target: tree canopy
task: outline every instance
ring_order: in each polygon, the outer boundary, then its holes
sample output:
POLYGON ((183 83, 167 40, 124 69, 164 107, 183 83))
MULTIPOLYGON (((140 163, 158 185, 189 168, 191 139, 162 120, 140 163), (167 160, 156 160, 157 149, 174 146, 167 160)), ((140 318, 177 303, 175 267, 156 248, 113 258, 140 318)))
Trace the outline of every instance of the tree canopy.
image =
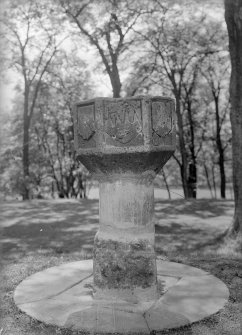
POLYGON ((199 2, 151 0, 152 1, 110 0, 101 1, 93 0, 62 0, 56 1, 16 0, 9 2, 5 2, 1 17, 2 34, 0 42, 6 46, 2 51, 2 74, 6 81, 10 72, 16 76, 14 92, 11 110, 2 112, 4 122, 1 126, 9 140, 4 142, 1 151, 1 190, 6 194, 18 194, 24 199, 56 194, 60 197, 85 196, 85 184, 91 181, 87 171, 76 163, 73 145, 73 130, 71 110, 73 104, 78 101, 94 97, 97 91, 102 93, 102 89, 110 96, 116 97, 140 94, 165 95, 174 98, 176 102, 177 126, 177 150, 172 159, 162 171, 161 177, 167 187, 172 184, 182 185, 185 198, 196 197, 198 185, 208 186, 213 197, 218 195, 217 188, 220 187, 220 197, 226 197, 226 186, 232 183, 231 144, 231 134, 228 99, 230 66, 226 25, 222 15, 223 9, 220 3, 213 3, 210 7, 205 3, 199 2))

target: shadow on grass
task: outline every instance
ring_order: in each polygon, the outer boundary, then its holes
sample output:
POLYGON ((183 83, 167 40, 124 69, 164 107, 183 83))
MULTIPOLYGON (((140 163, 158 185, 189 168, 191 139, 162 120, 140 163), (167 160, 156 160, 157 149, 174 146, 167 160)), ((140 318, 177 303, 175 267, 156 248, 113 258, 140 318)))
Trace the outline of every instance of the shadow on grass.
MULTIPOLYGON (((68 200, 42 201, 0 203, 1 211, 0 227, 2 231, 1 237, 3 256, 5 264, 2 269, 0 285, 3 293, 3 298, 1 302, 2 315, 0 333, 2 328, 4 333, 13 334, 54 335, 58 334, 67 335, 73 334, 71 330, 60 330, 32 319, 25 314, 18 311, 13 301, 12 295, 17 284, 29 275, 45 268, 71 261, 81 259, 81 253, 88 254, 88 258, 92 257, 93 240, 98 227, 98 201, 94 200, 80 201, 68 200)), ((220 314, 214 316, 211 320, 211 327, 208 321, 202 321, 199 333, 208 334, 214 333, 214 324, 216 324, 217 334, 231 334, 230 329, 239 319, 236 302, 242 301, 241 292, 241 280, 242 276, 241 261, 222 258, 214 256, 199 256, 200 250, 216 246, 215 241, 230 223, 233 211, 233 205, 232 201, 208 200, 187 201, 178 199, 170 201, 166 200, 156 202, 156 250, 163 253, 171 251, 177 253, 175 261, 181 261, 194 266, 200 267, 216 275, 230 287, 230 299, 235 306, 231 313, 231 302, 227 311, 227 316, 220 322, 220 314), (195 249, 199 257, 184 257, 185 253, 189 255, 195 249), (204 327, 208 327, 208 332, 204 331, 204 327)), ((200 326, 192 325, 182 329, 161 332, 156 334, 188 335, 197 333, 195 328, 200 326)))
MULTIPOLYGON (((60 254, 65 253, 82 253, 92 256, 93 240, 98 227, 98 200, 84 200, 80 201, 74 200, 37 200, 39 201, 21 202, 10 202, 1 204, 1 209, 2 213, 0 225, 2 228, 2 251, 4 255, 4 259, 9 260, 10 257, 20 257, 29 253, 38 251, 43 254, 48 253, 60 254)), ((156 250, 159 252, 165 252, 166 250, 178 252, 190 252, 204 248, 208 245, 213 247, 217 238, 227 228, 230 223, 233 211, 233 205, 231 201, 205 199, 184 201, 184 198, 170 201, 166 200, 160 201, 156 201, 155 207, 156 223, 156 250)))
POLYGON ((190 200, 178 199, 171 201, 166 200, 162 201, 157 201, 155 207, 156 225, 155 229, 156 235, 155 241, 156 249, 158 253, 178 252, 187 253, 203 251, 206 249, 215 250, 219 247, 219 243, 223 239, 224 233, 231 223, 233 212, 233 202, 225 200, 216 200, 208 199, 190 200))
POLYGON ((156 251, 159 253, 174 252, 178 253, 181 252, 185 254, 191 252, 198 251, 203 251, 207 248, 211 250, 217 250, 220 242, 224 236, 224 232, 219 232, 217 233, 213 231, 212 235, 210 230, 206 231, 203 229, 197 229, 189 227, 185 227, 176 223, 171 223, 168 230, 166 227, 156 226, 155 229, 155 241, 156 251))
POLYGON ((183 199, 176 199, 174 200, 162 200, 156 201, 156 207, 155 205, 156 214, 162 214, 162 218, 172 214, 175 215, 193 215, 199 218, 207 218, 219 216, 228 214, 226 213, 233 208, 233 202, 228 200, 202 199, 191 199, 187 200, 183 199))
POLYGON ((48 253, 53 252, 59 254, 81 252, 88 254, 92 254, 93 240, 98 227, 98 201, 86 200, 78 202, 76 201, 35 201, 27 203, 7 203, 1 205, 3 215, 1 219, 2 233, 1 239, 3 257, 7 260, 11 257, 19 256, 36 251, 41 251, 41 253, 48 253))

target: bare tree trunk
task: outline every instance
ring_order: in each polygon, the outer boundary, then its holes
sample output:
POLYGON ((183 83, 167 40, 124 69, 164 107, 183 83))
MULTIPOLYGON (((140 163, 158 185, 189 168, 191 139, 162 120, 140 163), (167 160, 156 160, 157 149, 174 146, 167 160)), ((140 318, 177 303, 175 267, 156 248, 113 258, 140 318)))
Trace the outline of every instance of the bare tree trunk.
POLYGON ((205 174, 208 187, 212 198, 214 198, 213 192, 212 191, 212 187, 210 182, 209 177, 208 169, 206 163, 203 164, 204 168, 205 174))
POLYGON ((214 95, 215 110, 216 120, 216 143, 218 151, 219 156, 219 160, 220 180, 220 192, 221 198, 226 198, 226 177, 225 173, 224 154, 224 149, 222 144, 221 135, 221 128, 219 112, 219 97, 214 95))
POLYGON ((121 87, 122 86, 121 84, 117 62, 113 62, 112 67, 112 71, 110 72, 109 70, 108 74, 110 78, 110 81, 112 86, 113 94, 113 98, 118 98, 120 97, 121 87))
POLYGON ((29 90, 27 86, 25 86, 24 101, 24 105, 23 124, 24 124, 23 131, 23 154, 22 158, 23 172, 23 190, 22 194, 23 200, 29 200, 29 134, 30 120, 28 114, 28 108, 29 90))
POLYGON ((183 189, 185 198, 189 198, 188 182, 187 169, 188 169, 187 156, 184 138, 183 126, 183 122, 180 107, 180 100, 178 96, 176 94, 176 111, 178 123, 179 142, 180 150, 181 157, 182 163, 180 167, 181 176, 183 189))
POLYGON ((191 102, 188 101, 187 105, 188 115, 190 130, 190 134, 191 138, 190 142, 191 160, 191 164, 190 162, 189 167, 188 187, 189 198, 196 198, 197 194, 197 164, 195 150, 195 143, 194 128, 194 124, 192 116, 191 102))
POLYGON ((80 30, 89 40, 91 44, 95 46, 101 58, 109 77, 113 92, 113 98, 120 98, 121 84, 118 66, 118 59, 121 53, 123 48, 125 35, 120 26, 117 16, 111 13, 110 19, 102 33, 105 37, 107 45, 107 50, 104 49, 102 43, 95 35, 95 33, 92 33, 85 29, 82 22, 81 14, 87 5, 87 4, 79 8, 77 13, 72 12, 71 8, 65 8, 66 13, 69 15, 76 24, 80 30), (112 45, 112 39, 110 34, 114 32, 113 29, 115 26, 115 30, 117 39, 117 46, 112 45))
POLYGON ((229 38, 229 47, 232 69, 230 83, 230 95, 231 109, 230 116, 232 128, 232 144, 233 166, 233 183, 234 189, 235 209, 233 223, 231 228, 229 234, 235 236, 242 235, 242 0, 225 0, 225 18, 227 26, 229 38))
POLYGON ((212 175, 213 185, 215 197, 217 199, 216 183, 215 173, 214 169, 215 167, 213 164, 212 169, 212 175))
POLYGON ((188 185, 188 197, 191 198, 195 198, 196 200, 197 194, 197 170, 196 163, 196 159, 194 156, 194 161, 192 158, 192 163, 189 164, 189 168, 188 185))
POLYGON ((51 185, 51 196, 54 200, 54 190, 55 190, 54 186, 54 182, 52 180, 51 185))
POLYGON ((161 172, 161 173, 163 177, 167 192, 168 192, 168 197, 170 201, 171 198, 171 194, 168 182, 167 183, 167 178, 164 170, 162 167, 161 172))

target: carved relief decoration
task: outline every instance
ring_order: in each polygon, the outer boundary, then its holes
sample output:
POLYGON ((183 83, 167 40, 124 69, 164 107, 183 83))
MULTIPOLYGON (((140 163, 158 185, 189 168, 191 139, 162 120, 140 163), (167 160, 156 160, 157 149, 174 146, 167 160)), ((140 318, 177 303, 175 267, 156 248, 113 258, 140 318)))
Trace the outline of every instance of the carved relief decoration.
POLYGON ((126 101, 114 102, 106 101, 103 115, 104 131, 111 137, 108 141, 109 144, 118 145, 122 144, 125 145, 138 145, 143 143, 142 123, 141 104, 140 100, 134 100, 132 101, 126 101))
POLYGON ((164 142, 164 138, 173 132, 172 131, 173 127, 172 112, 174 105, 172 101, 168 100, 169 101, 153 101, 152 104, 152 120, 151 118, 152 130, 153 134, 152 135, 153 144, 155 145, 159 145, 159 144, 164 142))
POLYGON ((95 142, 93 137, 94 137, 96 131, 95 129, 94 108, 94 104, 90 104, 88 105, 83 105, 78 107, 77 112, 77 131, 79 136, 80 144, 83 147, 90 147, 94 146, 95 142))

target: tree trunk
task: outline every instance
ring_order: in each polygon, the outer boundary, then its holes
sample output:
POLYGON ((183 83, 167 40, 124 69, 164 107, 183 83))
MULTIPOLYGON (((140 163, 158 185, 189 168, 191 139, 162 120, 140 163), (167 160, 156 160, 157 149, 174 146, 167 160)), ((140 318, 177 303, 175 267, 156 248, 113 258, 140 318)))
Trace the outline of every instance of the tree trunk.
POLYGON ((242 235, 242 0, 225 0, 225 18, 227 26, 229 38, 229 48, 231 60, 231 65, 230 94, 231 110, 230 115, 232 130, 232 146, 233 168, 233 183, 234 189, 235 209, 233 223, 229 233, 230 234, 235 236, 242 235))
POLYGON ((221 198, 225 199, 226 197, 226 179, 224 163, 224 158, 223 149, 219 154, 219 160, 220 176, 220 192, 221 198))
POLYGON ((181 113, 180 108, 180 100, 178 96, 176 94, 176 111, 178 123, 179 142, 181 158, 182 162, 180 168, 182 183, 184 194, 185 199, 189 198, 188 180, 187 171, 188 165, 187 160, 187 156, 184 138, 183 126, 183 122, 181 113))
POLYGON ((23 157, 22 161, 23 165, 23 195, 22 193, 23 200, 29 200, 29 133, 28 120, 26 121, 24 121, 24 126, 23 145, 23 157))
POLYGON ((30 121, 28 113, 28 107, 29 91, 28 87, 25 87, 24 102, 24 108, 23 121, 24 125, 23 134, 23 151, 22 156, 23 176, 23 187, 22 196, 23 200, 29 200, 29 133, 30 121))
POLYGON ((195 198, 196 200, 197 192, 197 170, 196 163, 196 159, 194 156, 194 161, 191 161, 193 162, 189 164, 189 169, 188 186, 188 197, 191 198, 195 198))
POLYGON ((196 198, 197 194, 197 164, 195 150, 195 143, 194 128, 194 124, 192 116, 192 112, 191 103, 192 102, 188 101, 187 106, 188 115, 190 130, 190 134, 191 138, 190 142, 191 162, 189 165, 188 187, 189 198, 196 198))
POLYGON ((212 188, 209 178, 208 168, 206 164, 206 163, 203 164, 204 168, 205 174, 208 187, 212 198, 214 198, 213 191, 212 193, 212 188))
POLYGON ((217 191, 216 186, 217 188, 216 184, 215 171, 215 167, 213 163, 212 170, 212 175, 213 185, 215 197, 217 200, 217 191))
POLYGON ((54 188, 54 183, 52 180, 51 185, 51 195, 54 200, 55 195, 54 197, 55 186, 54 188))
POLYGON ((122 86, 121 83, 120 79, 119 72, 117 65, 118 64, 113 62, 112 65, 112 71, 108 73, 112 87, 113 93, 113 98, 118 98, 120 97, 121 87, 122 86))
POLYGON ((163 177, 167 192, 168 192, 168 197, 170 201, 171 198, 171 194, 168 182, 167 183, 167 178, 164 170, 162 167, 161 172, 161 173, 163 177))
POLYGON ((221 198, 226 198, 226 179, 224 161, 224 151, 221 138, 221 131, 220 133, 221 127, 220 123, 219 108, 219 97, 214 94, 215 111, 216 119, 216 143, 218 151, 219 157, 220 180, 220 192, 221 198))

